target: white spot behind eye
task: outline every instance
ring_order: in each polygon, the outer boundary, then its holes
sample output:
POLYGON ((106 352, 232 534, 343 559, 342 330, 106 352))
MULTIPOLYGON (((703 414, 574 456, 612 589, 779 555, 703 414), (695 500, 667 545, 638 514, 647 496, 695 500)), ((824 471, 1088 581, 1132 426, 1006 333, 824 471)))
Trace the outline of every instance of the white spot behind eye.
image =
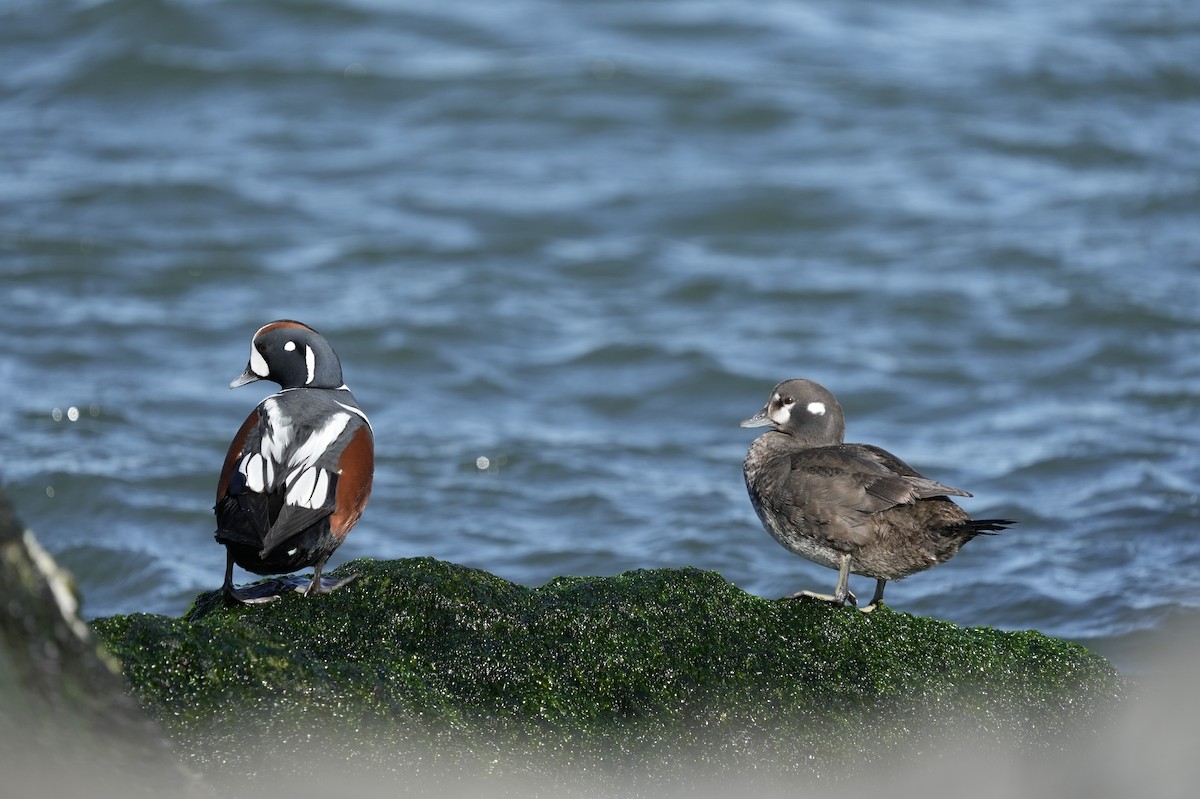
POLYGON ((294 341, 288 341, 284 346, 284 350, 290 352, 296 350, 296 345, 294 341))
POLYGON ((807 405, 808 412, 814 415, 824 415, 826 412, 826 407, 824 403, 818 402, 812 402, 807 405))

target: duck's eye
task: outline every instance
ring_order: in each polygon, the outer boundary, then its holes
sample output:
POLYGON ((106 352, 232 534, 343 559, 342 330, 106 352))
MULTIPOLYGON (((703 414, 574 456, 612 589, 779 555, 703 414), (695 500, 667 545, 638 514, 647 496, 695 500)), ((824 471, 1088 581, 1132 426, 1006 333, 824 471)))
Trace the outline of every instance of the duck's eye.
POLYGON ((795 403, 795 399, 789 396, 785 396, 780 398, 780 403, 786 406, 791 405, 795 403))

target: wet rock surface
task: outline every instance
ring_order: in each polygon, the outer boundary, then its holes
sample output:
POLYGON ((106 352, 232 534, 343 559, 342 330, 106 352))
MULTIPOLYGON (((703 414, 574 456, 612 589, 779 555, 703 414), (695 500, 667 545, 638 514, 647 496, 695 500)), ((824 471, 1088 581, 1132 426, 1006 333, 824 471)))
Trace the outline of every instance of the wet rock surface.
POLYGON ((715 573, 689 569, 636 570, 613 577, 564 577, 537 588, 519 586, 487 573, 427 558, 388 561, 357 560, 336 571, 362 575, 346 588, 314 599, 291 593, 265 606, 225 608, 218 592, 203 593, 183 619, 139 614, 98 619, 91 625, 122 663, 134 695, 168 731, 188 765, 216 782, 272 773, 299 779, 333 762, 387 774, 510 777, 540 773, 625 781, 691 779, 706 773, 825 777, 935 749, 950 739, 1026 751, 1053 749, 1101 727, 1126 692, 1126 681, 1107 661, 1074 644, 1029 631, 966 628, 881 608, 872 614, 805 601, 771 601, 747 594, 715 573))
POLYGON ((32 795, 34 791, 113 788, 128 793, 190 790, 196 783, 178 765, 165 735, 127 692, 118 662, 100 646, 76 613, 77 604, 70 579, 19 522, 0 489, 0 759, 4 764, 2 784, 6 795, 32 795))

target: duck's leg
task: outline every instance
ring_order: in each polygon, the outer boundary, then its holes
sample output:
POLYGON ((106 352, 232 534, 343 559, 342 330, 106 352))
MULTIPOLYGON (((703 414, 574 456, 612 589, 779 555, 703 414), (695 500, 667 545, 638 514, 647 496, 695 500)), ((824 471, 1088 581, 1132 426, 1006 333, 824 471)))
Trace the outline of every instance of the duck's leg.
POLYGON ((328 578, 322 578, 321 574, 326 561, 319 561, 314 568, 314 575, 306 590, 298 586, 296 590, 302 590, 308 596, 327 593, 342 587, 358 578, 359 574, 352 574, 342 579, 328 578))
POLYGON ((804 590, 788 596, 784 599, 803 598, 810 598, 838 605, 843 605, 848 601, 853 605, 857 605, 857 597, 849 590, 848 583, 851 556, 848 552, 839 556, 839 574, 838 581, 833 594, 822 594, 808 590, 804 590))
POLYGON ((877 579, 875 592, 872 598, 868 604, 860 609, 863 613, 868 613, 872 611, 877 607, 882 604, 884 590, 887 580, 881 578, 877 579))
POLYGON ((227 563, 224 581, 222 589, 225 604, 231 606, 251 604, 264 604, 280 598, 277 590, 270 582, 256 587, 261 591, 266 591, 260 595, 243 593, 235 589, 232 578, 234 562, 232 553, 227 552, 227 563))

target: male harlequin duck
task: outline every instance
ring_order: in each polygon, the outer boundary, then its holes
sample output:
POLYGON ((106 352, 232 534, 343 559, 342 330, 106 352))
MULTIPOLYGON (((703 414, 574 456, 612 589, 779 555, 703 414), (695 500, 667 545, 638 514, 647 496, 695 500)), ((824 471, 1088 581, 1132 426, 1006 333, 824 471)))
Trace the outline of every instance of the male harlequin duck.
POLYGON ((223 590, 227 603, 267 602, 278 598, 278 593, 238 592, 232 584, 233 563, 256 574, 283 574, 312 566, 315 572, 307 587, 296 587, 309 595, 331 591, 353 580, 354 576, 335 582, 321 579, 323 566, 361 516, 373 484, 373 434, 370 423, 343 381, 340 361, 327 340, 309 326, 290 320, 279 320, 261 327, 253 337, 249 362, 243 374, 229 384, 231 389, 263 379, 279 383, 281 390, 263 400, 246 419, 230 445, 218 483, 215 508, 217 523, 216 540, 227 547, 227 563, 223 590))
POLYGON ((740 423, 742 427, 774 427, 751 443, 743 466, 749 497, 764 527, 781 545, 814 562, 840 572, 833 595, 802 591, 789 597, 810 597, 838 604, 858 602, 847 586, 850 572, 876 578, 876 591, 869 604, 861 609, 867 613, 881 603, 885 584, 944 562, 975 536, 997 532, 1015 522, 1001 519, 972 520, 949 496, 971 496, 969 492, 925 478, 889 452, 871 445, 843 443, 845 425, 842 409, 834 396, 819 384, 806 380, 787 380, 777 385, 763 410, 740 423))

